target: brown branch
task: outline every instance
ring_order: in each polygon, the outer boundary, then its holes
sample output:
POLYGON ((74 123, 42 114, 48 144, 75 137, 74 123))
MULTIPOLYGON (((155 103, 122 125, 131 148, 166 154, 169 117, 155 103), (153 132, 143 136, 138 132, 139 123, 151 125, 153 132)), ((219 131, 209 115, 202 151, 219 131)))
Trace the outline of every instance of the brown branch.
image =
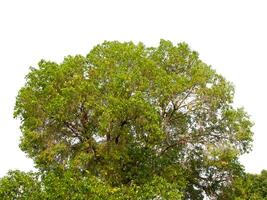
POLYGON ((72 132, 74 136, 78 138, 80 141, 81 143, 83 140, 83 139, 81 135, 79 133, 76 127, 74 127, 71 123, 67 122, 64 122, 64 123, 68 129, 72 132))
MULTIPOLYGON (((180 107, 184 102, 192 93, 195 88, 196 85, 193 85, 189 90, 187 94, 185 96, 180 102, 177 106, 177 109, 181 108, 180 107)), ((178 103, 177 101, 176 103, 178 103)))
POLYGON ((186 138, 181 138, 181 139, 176 141, 175 143, 171 144, 164 149, 164 150, 160 152, 160 155, 162 155, 166 152, 171 148, 173 148, 177 146, 178 145, 183 145, 189 142, 190 137, 184 137, 186 138))

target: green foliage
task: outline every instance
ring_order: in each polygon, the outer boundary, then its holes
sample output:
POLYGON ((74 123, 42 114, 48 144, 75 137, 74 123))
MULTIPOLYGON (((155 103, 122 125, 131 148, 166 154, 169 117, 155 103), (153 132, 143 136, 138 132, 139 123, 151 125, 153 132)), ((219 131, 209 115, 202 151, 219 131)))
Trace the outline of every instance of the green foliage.
POLYGON ((232 105, 234 91, 232 85, 199 59, 197 53, 190 50, 187 44, 183 43, 174 46, 170 41, 161 40, 158 47, 146 47, 141 43, 135 45, 134 43, 106 42, 93 48, 86 57, 80 56, 67 56, 62 63, 56 63, 44 60, 40 61, 37 68, 32 68, 26 79, 26 84, 18 93, 14 115, 22 120, 21 128, 23 135, 21 139, 20 147, 34 160, 37 168, 43 173, 48 173, 73 169, 79 170, 83 173, 87 171, 102 182, 113 188, 123 189, 132 186, 134 191, 151 190, 144 199, 155 198, 154 194, 167 188, 176 188, 169 194, 159 194, 160 197, 173 198, 174 194, 181 197, 180 192, 184 193, 184 198, 202 199, 204 194, 211 197, 216 197, 224 187, 231 183, 231 178, 242 170, 238 161, 240 155, 249 151, 251 147, 252 135, 251 128, 252 124, 243 109, 236 109, 232 105))
POLYGON ((0 179, 0 199, 7 200, 30 200, 43 199, 44 196, 42 196, 40 184, 38 181, 38 177, 36 174, 32 173, 26 173, 18 171, 10 171, 6 176, 0 179))
POLYGON ((263 170, 260 174, 243 174, 243 176, 236 177, 231 185, 224 190, 219 199, 225 200, 223 199, 244 200, 263 200, 267 199, 267 171, 263 170))
POLYGON ((64 173, 60 173, 50 172, 41 176, 33 173, 27 173, 16 171, 10 171, 9 174, 0 180, 0 199, 11 200, 37 200, 35 199, 44 200, 52 200, 56 199, 61 200, 83 200, 87 199, 98 200, 118 200, 141 199, 159 199, 178 200, 182 198, 182 194, 178 185, 174 183, 169 183, 161 177, 154 177, 151 181, 146 183, 141 187, 133 184, 133 185, 118 187, 112 187, 98 178, 87 173, 82 174, 76 171, 69 170, 65 170, 64 173))

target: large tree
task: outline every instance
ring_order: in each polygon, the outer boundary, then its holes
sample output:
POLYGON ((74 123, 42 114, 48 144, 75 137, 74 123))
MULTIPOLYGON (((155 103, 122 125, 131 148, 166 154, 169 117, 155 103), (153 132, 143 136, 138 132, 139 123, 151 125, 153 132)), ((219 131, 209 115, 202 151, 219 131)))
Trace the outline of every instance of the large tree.
POLYGON ((249 151, 251 147, 252 135, 251 128, 252 124, 246 112, 242 109, 232 107, 234 90, 232 85, 208 65, 201 61, 195 51, 191 51, 186 43, 175 45, 162 39, 158 47, 145 47, 142 43, 136 44, 129 42, 105 42, 93 48, 86 57, 80 56, 67 56, 62 63, 41 60, 36 68, 32 68, 26 78, 26 84, 18 93, 15 109, 15 116, 21 119, 22 136, 20 146, 34 161, 38 169, 43 173, 57 173, 74 168, 80 173, 88 173, 115 188, 133 185, 141 188, 158 178, 167 184, 175 184, 174 190, 182 191, 186 199, 202 199, 204 194, 212 198, 217 198, 223 188, 231 183, 233 177, 243 169, 237 160, 240 155, 249 151))

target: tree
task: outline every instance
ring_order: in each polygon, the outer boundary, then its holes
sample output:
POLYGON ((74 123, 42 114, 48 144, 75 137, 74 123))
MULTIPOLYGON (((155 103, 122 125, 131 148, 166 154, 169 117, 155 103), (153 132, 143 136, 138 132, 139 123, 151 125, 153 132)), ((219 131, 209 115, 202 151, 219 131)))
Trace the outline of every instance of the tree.
POLYGON ((263 170, 260 174, 253 174, 245 173, 241 176, 235 178, 231 185, 228 186, 230 187, 225 188, 223 192, 220 196, 219 199, 225 200, 223 199, 244 200, 262 200, 267 199, 267 171, 263 170))
POLYGON ((37 174, 21 172, 16 170, 17 171, 11 171, 4 177, 0 179, 0 199, 11 200, 26 200, 43 199, 40 183, 38 182, 38 178, 37 174))
POLYGON ((80 56, 67 56, 61 64, 44 60, 40 61, 37 68, 32 68, 26 79, 26 83, 17 96, 14 116, 21 119, 22 136, 20 146, 34 161, 37 167, 42 173, 63 172, 70 169, 83 173, 89 171, 91 175, 98 178, 113 188, 121 188, 133 185, 141 188, 153 181, 155 177, 163 181, 165 186, 175 184, 174 191, 178 190, 182 191, 186 199, 202 199, 204 194, 215 199, 221 192, 223 188, 231 183, 233 176, 243 170, 238 161, 240 155, 249 151, 251 147, 252 135, 251 129, 252 124, 245 110, 232 106, 234 91, 233 86, 220 75, 199 59, 198 54, 190 50, 187 44, 183 43, 176 45, 162 39, 158 47, 146 47, 141 43, 136 45, 131 42, 106 42, 93 48, 86 57, 80 56))

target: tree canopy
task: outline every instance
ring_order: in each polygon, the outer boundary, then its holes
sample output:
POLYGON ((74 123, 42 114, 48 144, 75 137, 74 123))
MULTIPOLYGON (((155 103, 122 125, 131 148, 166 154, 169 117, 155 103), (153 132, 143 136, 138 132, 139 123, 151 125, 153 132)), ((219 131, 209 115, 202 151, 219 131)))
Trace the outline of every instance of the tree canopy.
MULTIPOLYGON (((106 192, 111 191, 115 194, 123 194, 133 199, 143 191, 139 199, 153 199, 157 198, 174 199, 203 199, 203 195, 216 199, 222 192, 243 169, 237 158, 251 149, 252 133, 251 129, 252 123, 244 110, 233 106, 234 89, 231 83, 209 66, 199 59, 198 53, 191 50, 187 44, 181 43, 174 45, 169 41, 161 40, 158 47, 147 47, 141 43, 136 44, 129 42, 107 41, 94 47, 86 57, 80 55, 74 56, 67 56, 62 63, 41 60, 36 68, 32 68, 26 78, 26 84, 21 88, 17 97, 14 116, 21 119, 21 126, 22 134, 20 147, 28 156, 34 160, 36 167, 42 175, 44 181, 56 184, 55 180, 61 181, 68 180, 73 175, 67 176, 69 171, 79 175, 80 179, 77 190, 84 188, 83 184, 100 184, 99 187, 107 187, 106 192), (56 179, 61 176, 68 177, 56 179)), ((47 190, 62 189, 58 185, 50 188, 47 183, 47 190)), ((87 187, 85 195, 90 195, 87 187)))

